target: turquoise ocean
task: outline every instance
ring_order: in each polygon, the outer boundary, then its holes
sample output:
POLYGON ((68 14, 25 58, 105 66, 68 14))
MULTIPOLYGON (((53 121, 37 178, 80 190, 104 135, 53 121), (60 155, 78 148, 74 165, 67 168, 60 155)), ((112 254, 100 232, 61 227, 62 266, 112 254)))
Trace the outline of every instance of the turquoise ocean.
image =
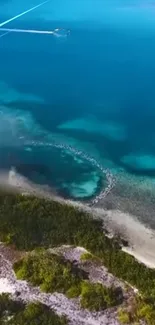
MULTIPOLYGON (((5 31, 0 29, 0 168, 9 170, 12 166, 21 174, 39 184, 49 185, 60 195, 67 198, 86 200, 97 195, 106 184, 106 178, 97 167, 81 156, 77 156, 65 148, 56 148, 48 145, 54 141, 60 144, 69 145, 84 152, 98 161, 114 175, 119 186, 116 192, 121 197, 120 183, 122 187, 122 194, 131 197, 131 192, 141 193, 143 199, 150 190, 152 206, 154 210, 155 160, 155 1, 130 0, 51 0, 38 8, 6 24, 3 28, 33 30, 52 31, 58 29, 54 34, 43 34, 16 32, 12 31, 5 35, 5 31)), ((0 23, 5 21, 39 4, 39 0, 9 0, 5 1, 0 0, 0 23)))

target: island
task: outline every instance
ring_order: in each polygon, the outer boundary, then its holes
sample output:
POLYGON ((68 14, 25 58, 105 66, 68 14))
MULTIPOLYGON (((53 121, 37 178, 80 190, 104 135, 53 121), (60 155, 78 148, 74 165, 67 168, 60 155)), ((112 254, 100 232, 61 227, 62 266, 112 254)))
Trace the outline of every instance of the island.
POLYGON ((33 324, 38 325, 58 324, 63 325, 67 324, 106 325, 134 324, 135 325, 155 325, 155 270, 147 267, 122 250, 124 242, 119 236, 109 236, 104 226, 104 222, 94 217, 89 213, 77 207, 50 199, 19 193, 0 190, 0 306, 0 324, 23 325, 33 324))

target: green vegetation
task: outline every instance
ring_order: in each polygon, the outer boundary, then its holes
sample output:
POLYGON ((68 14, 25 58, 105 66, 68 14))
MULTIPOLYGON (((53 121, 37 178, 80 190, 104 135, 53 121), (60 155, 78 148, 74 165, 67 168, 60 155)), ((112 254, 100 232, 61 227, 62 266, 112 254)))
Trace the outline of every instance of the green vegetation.
POLYGON ((77 296, 79 295, 80 285, 82 280, 87 279, 87 274, 76 266, 68 261, 65 261, 62 257, 52 254, 47 251, 43 250, 39 252, 28 253, 26 257, 20 260, 14 264, 14 270, 18 279, 25 279, 29 281, 32 285, 36 286, 40 286, 41 290, 48 292, 58 292, 67 294, 69 289, 69 295, 74 292, 74 297, 76 291, 77 296))
POLYGON ((40 198, 9 194, 4 193, 0 193, 0 240, 14 245, 19 249, 31 250, 37 247, 44 247, 55 246, 63 244, 68 244, 82 246, 89 250, 93 254, 101 259, 108 268, 110 272, 135 286, 142 291, 145 296, 155 297, 155 270, 148 269, 145 265, 139 263, 130 255, 122 251, 116 241, 105 236, 102 230, 102 222, 99 220, 94 220, 87 214, 73 207, 53 201, 48 201, 40 198))
POLYGON ((81 261, 86 262, 84 261, 89 261, 95 263, 101 263, 101 259, 100 259, 94 255, 88 252, 84 252, 81 256, 81 261))
MULTIPOLYGON (((68 205, 52 201, 29 196, 25 196, 13 194, 7 194, 0 192, 0 241, 4 241, 8 244, 15 245, 17 249, 31 250, 38 247, 48 248, 64 244, 68 244, 78 246, 83 246, 94 255, 97 256, 113 275, 122 279, 139 289, 143 299, 143 303, 147 310, 147 323, 151 325, 155 323, 154 309, 155 307, 155 270, 147 268, 145 265, 138 263, 135 258, 122 251, 119 243, 119 239, 109 239, 103 232, 103 226, 101 221, 94 219, 86 213, 68 205)), ((73 287, 68 289, 70 295, 76 295, 76 290, 73 283, 73 287)))
POLYGON ((102 285, 103 284, 97 283, 91 283, 87 281, 82 283, 81 294, 81 305, 83 308, 87 308, 91 310, 92 311, 97 311, 111 307, 115 306, 119 303, 117 294, 115 288, 107 288, 102 285))
POLYGON ((20 310, 24 309, 23 308, 23 304, 21 302, 17 302, 10 299, 9 300, 9 295, 7 294, 1 294, 0 297, 0 319, 4 316, 5 312, 6 311, 7 311, 12 314, 14 314, 20 310))
POLYGON ((54 291, 66 294, 70 298, 76 297, 80 296, 81 300, 81 306, 88 309, 97 311, 103 309, 117 305, 120 301, 118 298, 117 289, 113 288, 107 288, 100 284, 96 284, 90 283, 86 281, 87 275, 84 271, 80 270, 77 266, 70 262, 66 262, 62 257, 52 254, 47 251, 43 251, 30 253, 25 257, 19 261, 14 264, 14 269, 16 273, 17 278, 20 279, 28 280, 31 284, 39 286, 44 291, 53 293, 54 291))
POLYGON ((118 318, 121 324, 129 324, 130 322, 130 316, 128 312, 124 309, 120 309, 118 314, 118 318))
POLYGON ((53 325, 67 325, 68 323, 66 317, 60 317, 53 312, 55 311, 53 311, 46 306, 42 304, 38 303, 32 303, 27 305, 21 302, 16 302, 10 299, 8 294, 3 294, 1 295, 0 296, 0 324, 3 325, 53 325))
POLYGON ((155 307, 151 304, 150 304, 146 301, 140 297, 137 297, 130 302, 130 308, 126 307, 120 309, 118 315, 118 317, 119 321, 123 324, 139 324, 140 319, 141 320, 145 320, 146 324, 153 325, 155 325, 155 307))
POLYGON ((80 260, 81 258, 81 261, 87 261, 92 260, 93 255, 92 254, 88 252, 84 252, 81 256, 80 260))

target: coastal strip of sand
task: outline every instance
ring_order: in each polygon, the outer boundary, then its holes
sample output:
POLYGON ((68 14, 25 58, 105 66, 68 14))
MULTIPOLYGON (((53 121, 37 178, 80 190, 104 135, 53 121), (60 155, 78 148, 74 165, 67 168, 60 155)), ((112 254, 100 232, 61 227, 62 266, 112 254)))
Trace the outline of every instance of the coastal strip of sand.
POLYGON ((104 225, 107 230, 111 233, 121 235, 119 236, 128 241, 128 247, 121 248, 126 252, 132 255, 140 262, 144 263, 148 267, 155 268, 155 231, 147 227, 142 223, 139 220, 136 216, 116 210, 111 210, 105 211, 97 207, 94 212, 95 214, 104 220, 104 225))
POLYGON ((147 267, 155 268, 155 231, 139 221, 139 219, 136 215, 116 209, 105 209, 104 206, 98 207, 89 207, 81 203, 76 202, 69 200, 65 200, 59 197, 50 191, 41 186, 37 186, 29 181, 24 177, 16 173, 16 171, 9 173, 4 172, 0 174, 0 184, 1 188, 16 190, 25 195, 26 194, 36 195, 41 197, 45 197, 48 199, 53 199, 58 201, 61 203, 66 203, 72 205, 77 206, 77 208, 83 209, 92 214, 94 218, 98 218, 102 219, 104 223, 104 227, 110 234, 114 234, 118 235, 124 239, 128 241, 128 247, 121 248, 128 253, 133 255, 138 261, 144 263, 147 267))

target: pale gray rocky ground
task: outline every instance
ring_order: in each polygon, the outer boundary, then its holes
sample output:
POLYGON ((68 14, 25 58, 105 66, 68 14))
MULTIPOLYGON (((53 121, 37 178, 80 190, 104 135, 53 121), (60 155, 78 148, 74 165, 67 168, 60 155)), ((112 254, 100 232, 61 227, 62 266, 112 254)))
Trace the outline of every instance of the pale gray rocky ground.
MULTIPOLYGON (((30 286, 26 281, 21 281, 17 280, 14 273, 12 269, 12 264, 16 259, 16 257, 12 257, 9 249, 4 247, 3 244, 0 244, 0 292, 7 292, 11 294, 14 299, 20 299, 26 302, 34 301, 38 301, 45 304, 55 310, 57 314, 62 315, 66 315, 69 320, 71 325, 120 325, 117 319, 117 308, 108 309, 102 312, 96 312, 92 313, 87 310, 80 309, 79 299, 70 299, 66 298, 63 294, 53 293, 55 294, 48 294, 41 292, 39 288, 30 286)), ((84 264, 87 271, 90 272, 89 276, 91 281, 104 283, 104 285, 108 285, 112 284, 117 285, 124 287, 124 284, 108 273, 106 269, 102 266, 92 266, 88 263, 84 264)), ((80 247, 74 248, 67 246, 63 246, 59 251, 63 252, 64 257, 69 260, 74 261, 81 264, 81 268, 83 263, 80 258, 85 250, 80 247)))
POLYGON ((84 261, 80 260, 83 253, 89 252, 82 247, 72 247, 68 245, 65 245, 58 248, 51 250, 52 251, 56 252, 63 255, 66 260, 77 262, 81 269, 85 270, 89 275, 89 279, 91 282, 98 283, 96 282, 101 283, 105 286, 109 287, 113 285, 116 287, 121 287, 124 292, 125 287, 124 283, 118 279, 108 272, 107 268, 103 266, 99 260, 95 262, 90 260, 84 261))

